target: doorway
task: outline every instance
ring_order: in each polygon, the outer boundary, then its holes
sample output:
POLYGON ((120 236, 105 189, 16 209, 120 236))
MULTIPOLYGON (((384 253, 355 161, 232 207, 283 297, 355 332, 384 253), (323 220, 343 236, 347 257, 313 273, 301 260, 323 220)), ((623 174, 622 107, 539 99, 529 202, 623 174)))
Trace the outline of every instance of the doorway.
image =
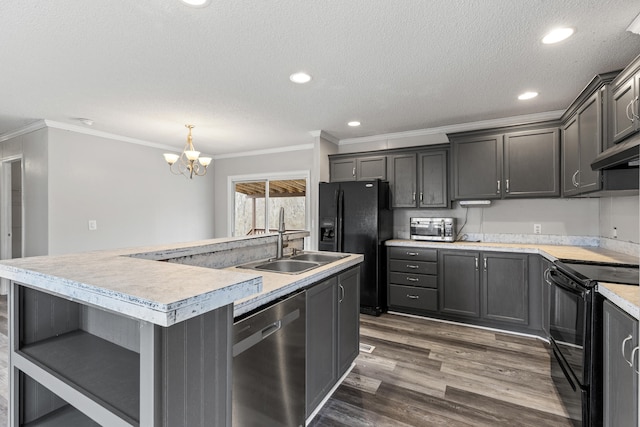
MULTIPOLYGON (((21 157, 4 159, 0 164, 0 259, 10 259, 23 257, 23 238, 24 234, 23 229, 23 164, 21 157)), ((4 295, 8 293, 9 283, 7 279, 0 280, 0 294, 4 295)))

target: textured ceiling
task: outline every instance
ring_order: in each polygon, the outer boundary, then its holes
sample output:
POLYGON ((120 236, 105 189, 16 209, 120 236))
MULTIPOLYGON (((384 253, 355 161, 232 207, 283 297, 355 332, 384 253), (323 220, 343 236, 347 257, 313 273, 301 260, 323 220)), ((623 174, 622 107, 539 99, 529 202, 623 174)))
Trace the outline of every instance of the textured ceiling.
POLYGON ((206 8, 189 8, 177 0, 114 1, 110 0, 0 0, 0 136, 41 118, 81 126, 75 118, 86 117, 95 120, 92 129, 182 148, 186 135, 185 122, 197 125, 193 132, 195 148, 212 155, 309 143, 310 131, 323 130, 340 139, 411 130, 564 109, 595 74, 625 67, 640 51, 640 35, 624 31, 640 11, 638 0, 213 0, 206 8), (546 31, 557 26, 574 26, 576 35, 557 45, 544 45, 539 41, 546 31), (314 77, 308 85, 296 85, 287 80, 290 73, 304 69, 314 77), (515 97, 525 90, 537 90, 541 96, 525 103, 515 97), (350 128, 345 124, 352 119, 363 122, 360 128, 350 128))

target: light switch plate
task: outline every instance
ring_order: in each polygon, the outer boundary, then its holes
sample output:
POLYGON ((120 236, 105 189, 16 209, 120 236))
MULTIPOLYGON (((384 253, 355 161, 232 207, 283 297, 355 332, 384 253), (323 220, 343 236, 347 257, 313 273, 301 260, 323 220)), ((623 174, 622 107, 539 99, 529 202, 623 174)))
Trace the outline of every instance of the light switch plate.
POLYGON ((541 224, 535 224, 533 225, 534 227, 534 234, 541 234, 541 224))
POLYGON ((97 221, 95 220, 89 220, 88 223, 88 228, 90 231, 94 231, 97 230, 97 221))

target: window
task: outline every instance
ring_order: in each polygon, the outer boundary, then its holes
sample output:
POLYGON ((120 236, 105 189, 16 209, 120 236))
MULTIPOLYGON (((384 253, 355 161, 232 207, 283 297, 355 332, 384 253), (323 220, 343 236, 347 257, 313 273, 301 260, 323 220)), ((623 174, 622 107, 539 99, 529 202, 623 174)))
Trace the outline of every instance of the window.
POLYGON ((308 205, 307 198, 307 177, 292 176, 285 179, 277 178, 255 179, 244 179, 237 177, 231 179, 233 196, 232 236, 242 236, 276 232, 278 227, 279 210, 283 206, 285 213, 285 227, 287 231, 294 230, 307 230, 308 205))

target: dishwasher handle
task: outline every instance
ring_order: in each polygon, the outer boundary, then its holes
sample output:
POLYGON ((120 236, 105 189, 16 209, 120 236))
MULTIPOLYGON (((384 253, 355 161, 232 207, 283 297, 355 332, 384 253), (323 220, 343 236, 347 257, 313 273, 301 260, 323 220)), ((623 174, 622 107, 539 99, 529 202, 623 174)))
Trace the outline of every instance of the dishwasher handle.
POLYGON ((259 330, 245 338, 233 344, 233 357, 235 357, 266 339, 299 318, 300 318, 300 309, 295 309, 278 320, 263 327, 259 330))

